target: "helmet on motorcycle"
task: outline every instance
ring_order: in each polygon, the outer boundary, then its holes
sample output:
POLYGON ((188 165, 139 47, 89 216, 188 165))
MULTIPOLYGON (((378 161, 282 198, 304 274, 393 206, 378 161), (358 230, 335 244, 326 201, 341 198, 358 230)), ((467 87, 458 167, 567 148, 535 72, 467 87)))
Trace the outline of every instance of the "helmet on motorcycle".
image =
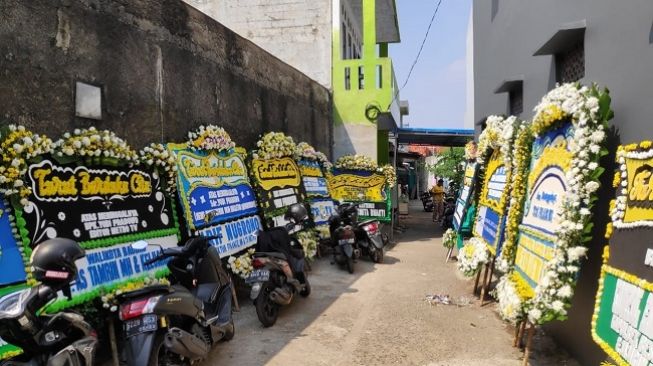
POLYGON ((64 286, 74 279, 77 274, 77 268, 75 261, 85 256, 85 252, 78 243, 72 240, 63 238, 53 238, 45 241, 37 245, 33 251, 31 257, 31 264, 33 268, 33 275, 36 280, 48 285, 55 286, 64 286))
POLYGON ((308 218, 308 214, 307 210, 304 205, 300 204, 301 203, 297 203, 288 207, 288 208, 284 216, 285 219, 289 221, 293 221, 296 223, 300 223, 304 221, 308 218))

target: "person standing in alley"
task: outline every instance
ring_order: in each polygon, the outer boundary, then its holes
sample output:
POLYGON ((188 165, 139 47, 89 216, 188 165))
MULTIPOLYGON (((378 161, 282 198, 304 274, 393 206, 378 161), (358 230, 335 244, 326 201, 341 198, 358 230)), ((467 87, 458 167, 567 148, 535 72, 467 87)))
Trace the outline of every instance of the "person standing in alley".
POLYGON ((432 187, 430 192, 433 200, 433 221, 435 222, 441 219, 444 205, 444 189, 443 185, 444 183, 443 179, 439 179, 436 185, 432 187))

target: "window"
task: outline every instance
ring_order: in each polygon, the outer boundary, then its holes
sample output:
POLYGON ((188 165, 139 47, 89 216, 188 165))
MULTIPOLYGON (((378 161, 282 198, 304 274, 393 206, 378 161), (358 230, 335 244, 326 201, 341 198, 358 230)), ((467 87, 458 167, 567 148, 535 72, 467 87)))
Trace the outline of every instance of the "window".
POLYGON ((353 45, 351 35, 348 35, 348 57, 346 58, 350 59, 353 58, 353 45))
POLYGON ((574 82, 583 78, 585 74, 585 66, 584 43, 582 40, 567 50, 556 54, 555 56, 556 72, 556 81, 560 83, 574 82))
POLYGON ((509 115, 513 115, 518 116, 523 112, 523 83, 524 75, 515 75, 505 80, 496 88, 494 92, 498 94, 501 93, 508 93, 508 99, 507 112, 509 115))
POLYGON ((341 58, 343 59, 347 59, 347 28, 345 24, 346 23, 343 23, 341 33, 342 31, 342 53, 341 58))
POLYGON ((382 89, 383 87, 383 69, 382 65, 376 65, 376 88, 378 89, 382 89))
POLYGON ((519 116, 523 111, 523 88, 519 87, 514 89, 509 92, 509 115, 519 116))

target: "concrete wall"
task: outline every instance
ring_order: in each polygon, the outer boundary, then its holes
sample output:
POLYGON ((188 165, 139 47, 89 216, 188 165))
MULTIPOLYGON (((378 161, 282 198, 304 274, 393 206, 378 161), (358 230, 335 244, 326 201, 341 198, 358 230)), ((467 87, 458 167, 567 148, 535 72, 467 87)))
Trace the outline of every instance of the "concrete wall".
POLYGON ((332 9, 331 0, 299 0, 290 2, 285 0, 183 0, 190 4, 287 63, 291 65, 328 88, 331 84, 331 63, 332 37, 331 13, 332 9))
POLYGON ((330 95, 327 89, 200 12, 178 0, 3 0, 0 4, 0 76, 0 119, 20 123, 54 138, 74 128, 93 126, 114 131, 138 148, 152 141, 183 141, 188 130, 200 124, 214 123, 223 126, 239 145, 252 148, 262 131, 286 131, 298 140, 305 140, 326 153, 330 153, 332 142, 332 108, 330 95), (83 81, 102 86, 103 92, 103 119, 99 121, 75 118, 75 81, 83 81))
MULTIPOLYGON (((521 116, 526 119, 533 118, 532 110, 544 94, 555 86, 555 65, 553 56, 532 56, 563 24, 585 20, 585 76, 580 82, 587 83, 594 82, 610 87, 615 118, 612 122, 614 129, 610 144, 613 151, 617 143, 628 143, 651 138, 653 132, 651 121, 653 114, 653 88, 653 30, 652 25, 653 3, 649 0, 616 1, 604 0, 543 0, 531 1, 509 0, 474 0, 474 87, 475 117, 477 121, 491 114, 507 113, 508 93, 497 94, 493 92, 502 81, 523 74, 524 110, 521 116)), ((605 239, 597 239, 590 244, 589 258, 583 266, 569 319, 565 322, 553 324, 547 328, 585 365, 598 365, 606 355, 590 339, 591 317, 597 288, 601 249, 605 244, 605 239)), ((610 174, 605 174, 606 182, 595 215, 596 238, 601 238, 608 219, 607 203, 614 193, 609 187, 610 174)), ((604 164, 609 173, 612 168, 609 157, 604 164)))
POLYGON ((335 158, 347 155, 356 154, 365 155, 378 161, 378 146, 377 142, 378 134, 376 125, 371 123, 365 124, 357 124, 342 123, 334 125, 334 140, 333 153, 335 158))

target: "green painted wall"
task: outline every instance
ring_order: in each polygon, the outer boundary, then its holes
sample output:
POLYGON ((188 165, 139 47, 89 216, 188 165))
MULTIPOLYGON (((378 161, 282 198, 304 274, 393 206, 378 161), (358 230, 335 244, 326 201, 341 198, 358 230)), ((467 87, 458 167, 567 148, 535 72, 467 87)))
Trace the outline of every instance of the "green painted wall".
MULTIPOLYGON (((340 5, 334 6, 333 38, 332 45, 333 66, 332 77, 334 120, 336 127, 343 124, 375 127, 375 123, 367 118, 366 111, 371 105, 383 112, 388 111, 397 87, 392 64, 392 60, 388 57, 388 47, 387 43, 376 44, 376 19, 375 14, 376 0, 362 0, 362 14, 363 42, 362 59, 343 60, 340 31, 340 5), (349 83, 346 82, 346 75, 349 75, 349 83)), ((379 163, 388 161, 388 139, 387 132, 379 133, 377 143, 377 158, 379 163)))

